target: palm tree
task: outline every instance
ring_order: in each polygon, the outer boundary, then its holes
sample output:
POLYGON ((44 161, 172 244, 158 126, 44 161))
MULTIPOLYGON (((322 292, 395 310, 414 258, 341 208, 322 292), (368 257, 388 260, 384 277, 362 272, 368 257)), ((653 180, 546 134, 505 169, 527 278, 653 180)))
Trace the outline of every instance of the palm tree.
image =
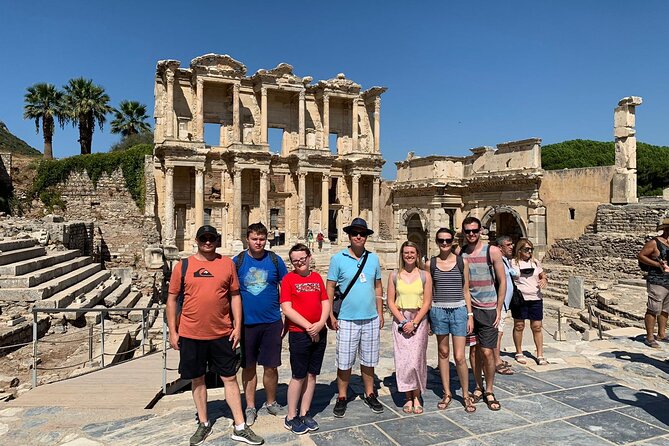
POLYGON ((115 118, 111 122, 111 133, 121 134, 124 138, 144 132, 149 132, 151 128, 149 124, 145 122, 149 117, 146 112, 146 106, 137 101, 129 101, 125 100, 120 102, 119 109, 114 110, 115 118))
POLYGON ((43 83, 37 83, 27 89, 25 96, 24 114, 23 115, 24 119, 34 119, 36 127, 36 132, 39 133, 40 129, 40 120, 44 141, 44 158, 49 159, 53 159, 53 150, 52 143, 55 126, 55 119, 63 127, 66 117, 63 110, 63 92, 57 89, 53 84, 43 83))
POLYGON ((68 119, 74 125, 78 125, 79 131, 79 139, 81 150, 81 154, 91 154, 92 139, 96 122, 102 131, 103 125, 106 120, 106 114, 112 112, 113 108, 107 104, 111 100, 102 87, 93 84, 93 80, 81 78, 70 79, 68 83, 64 88, 65 92, 65 109, 67 113, 68 119))

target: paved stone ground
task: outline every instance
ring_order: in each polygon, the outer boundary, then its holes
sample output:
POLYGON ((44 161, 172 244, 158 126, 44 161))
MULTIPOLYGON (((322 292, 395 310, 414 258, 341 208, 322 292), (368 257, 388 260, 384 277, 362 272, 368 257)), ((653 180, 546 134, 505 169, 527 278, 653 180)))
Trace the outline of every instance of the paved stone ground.
MULTIPOLYGON (((435 340, 431 337, 429 347, 429 388, 425 396, 425 413, 421 415, 402 414, 403 396, 396 393, 390 331, 387 326, 383 331, 382 356, 377 372, 380 399, 385 407, 384 413, 375 415, 358 399, 363 390, 359 377, 354 375, 349 395, 351 401, 345 417, 337 420, 331 415, 335 395, 334 336, 329 337, 329 346, 311 410, 322 428, 314 433, 298 437, 284 429, 282 419, 261 411, 254 430, 266 439, 267 444, 298 445, 467 445, 618 445, 629 444, 669 446, 669 401, 665 395, 669 390, 669 343, 659 351, 649 349, 639 341, 638 332, 623 329, 616 336, 600 341, 587 342, 581 341, 555 342, 547 336, 545 353, 551 364, 544 366, 514 364, 516 375, 496 377, 496 394, 502 405, 502 410, 493 413, 481 402, 474 414, 464 413, 457 376, 452 372, 451 386, 456 399, 446 411, 436 410, 436 404, 443 394, 437 370, 435 340)), ((130 409, 121 411, 105 409, 103 399, 98 410, 65 410, 59 407, 21 408, 19 398, 12 407, 0 408, 0 445, 64 445, 68 446, 131 445, 163 445, 186 444, 195 429, 194 408, 189 392, 163 398, 153 410, 130 409)), ((230 414, 223 397, 223 388, 209 390, 210 415, 215 421, 213 433, 204 444, 210 445, 230 445, 230 414)), ((288 373, 287 367, 281 371, 279 400, 285 402, 288 373)), ((524 343, 526 353, 532 354, 531 339, 527 336, 524 343)), ((513 352, 508 334, 503 341, 507 351, 513 352)), ((265 394, 260 390, 257 403, 261 405, 265 394)), ((284 364, 288 364, 288 353, 284 351, 284 364)), ((553 331, 549 320, 546 332, 553 331)))

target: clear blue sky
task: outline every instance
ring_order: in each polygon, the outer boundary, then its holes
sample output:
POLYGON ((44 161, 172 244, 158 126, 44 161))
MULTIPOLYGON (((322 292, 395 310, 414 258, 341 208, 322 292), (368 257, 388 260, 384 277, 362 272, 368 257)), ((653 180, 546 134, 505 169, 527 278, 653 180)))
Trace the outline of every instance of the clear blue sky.
MULTIPOLYGON (((42 134, 36 134, 33 122, 22 120, 23 98, 27 87, 41 81, 63 86, 72 77, 84 76, 105 87, 114 106, 124 99, 141 101, 153 112, 153 80, 157 60, 178 59, 186 68, 194 57, 211 52, 230 55, 246 65, 249 73, 285 62, 292 64, 296 75, 328 80, 340 72, 367 88, 379 84, 390 88, 382 97, 381 120, 381 150, 387 162, 383 172, 384 178, 395 178, 394 162, 405 158, 408 150, 420 155, 466 155, 469 148, 537 136, 546 144, 576 138, 612 141, 613 109, 622 96, 641 95, 645 103, 637 109, 637 134, 640 141, 669 146, 669 88, 666 77, 669 72, 669 2, 661 0, 637 1, 439 1, 431 2, 381 1, 343 1, 225 2, 125 1, 106 2, 37 0, 29 2, 4 1, 0 23, 0 49, 3 58, 0 85, 0 117, 13 133, 41 151, 43 147, 42 134)), ((63 157, 79 153, 76 128, 57 129, 54 138, 54 156, 63 157)), ((109 118, 102 133, 96 128, 93 141, 93 152, 106 151, 119 137, 109 134, 109 118)))

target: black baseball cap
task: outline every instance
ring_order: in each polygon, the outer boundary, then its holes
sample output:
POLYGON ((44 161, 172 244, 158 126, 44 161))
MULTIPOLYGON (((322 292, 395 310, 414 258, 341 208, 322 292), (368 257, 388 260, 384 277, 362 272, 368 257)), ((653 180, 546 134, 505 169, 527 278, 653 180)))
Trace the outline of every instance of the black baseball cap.
POLYGON ((218 232, 217 232, 216 228, 210 225, 202 225, 198 230, 196 234, 196 238, 198 239, 204 235, 209 234, 214 236, 218 238, 219 236, 218 232))

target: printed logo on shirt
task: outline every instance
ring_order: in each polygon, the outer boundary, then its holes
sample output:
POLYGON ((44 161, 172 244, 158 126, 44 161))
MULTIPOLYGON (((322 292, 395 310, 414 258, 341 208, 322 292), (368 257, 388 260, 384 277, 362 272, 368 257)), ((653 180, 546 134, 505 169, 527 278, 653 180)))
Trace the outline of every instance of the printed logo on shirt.
POLYGON ((319 283, 300 283, 295 285, 297 293, 298 292, 321 292, 321 288, 319 283))
POLYGON ((268 272, 263 269, 251 267, 248 271, 244 278, 244 284, 247 290, 252 294, 256 296, 260 294, 268 285, 267 279, 268 277, 268 272))
POLYGON ((196 277, 214 277, 212 273, 210 272, 205 268, 201 268, 194 272, 193 276, 196 277))

